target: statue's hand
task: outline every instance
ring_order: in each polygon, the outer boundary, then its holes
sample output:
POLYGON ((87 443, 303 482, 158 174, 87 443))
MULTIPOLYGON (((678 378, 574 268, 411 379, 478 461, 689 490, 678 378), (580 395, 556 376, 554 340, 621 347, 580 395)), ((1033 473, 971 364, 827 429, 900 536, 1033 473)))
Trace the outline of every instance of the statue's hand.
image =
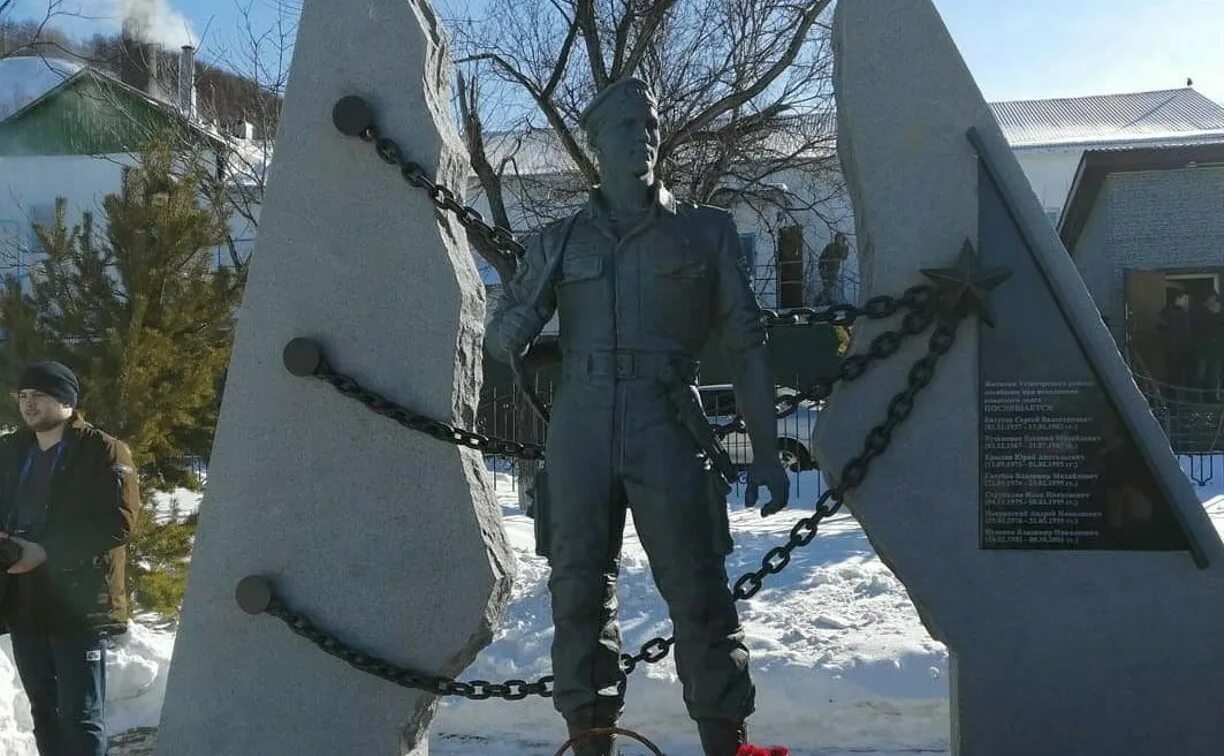
POLYGON ((534 309, 524 305, 515 305, 501 312, 491 324, 486 340, 490 353, 503 362, 509 362, 514 358, 522 356, 543 325, 534 309))
POLYGON ((747 489, 745 493, 745 507, 753 509, 757 505, 760 486, 765 486, 768 490, 770 498, 761 508, 761 517, 767 517, 784 509, 788 505, 790 482, 787 474, 775 454, 755 461, 749 466, 747 474, 747 489))

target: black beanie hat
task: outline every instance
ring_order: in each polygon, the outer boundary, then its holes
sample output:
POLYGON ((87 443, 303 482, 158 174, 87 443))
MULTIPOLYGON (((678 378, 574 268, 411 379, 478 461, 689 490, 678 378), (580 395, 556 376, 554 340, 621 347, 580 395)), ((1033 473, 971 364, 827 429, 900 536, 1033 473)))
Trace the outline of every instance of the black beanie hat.
POLYGON ((71 369, 61 363, 49 361, 30 364, 22 373, 17 390, 34 389, 50 396, 63 404, 76 407, 80 389, 78 379, 71 369))

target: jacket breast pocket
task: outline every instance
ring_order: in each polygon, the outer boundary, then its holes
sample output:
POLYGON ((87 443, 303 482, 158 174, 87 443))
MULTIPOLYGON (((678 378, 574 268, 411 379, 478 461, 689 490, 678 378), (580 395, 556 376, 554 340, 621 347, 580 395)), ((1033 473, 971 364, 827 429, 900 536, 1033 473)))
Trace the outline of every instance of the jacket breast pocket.
POLYGON ((708 328, 713 292, 713 268, 708 258, 686 242, 673 248, 661 250, 658 254, 646 257, 643 264, 643 286, 641 303, 643 327, 649 332, 659 335, 682 338, 700 338, 708 328))
POLYGON ((562 286, 586 282, 598 279, 602 276, 604 264, 603 256, 597 253, 585 253, 578 255, 567 254, 563 261, 562 268, 562 276, 560 282, 562 286))
POLYGON ((563 321, 576 312, 584 311, 602 300, 605 285, 604 280, 605 262, 602 255, 595 252, 585 252, 581 254, 573 254, 576 250, 567 250, 563 259, 557 289, 557 304, 563 321))

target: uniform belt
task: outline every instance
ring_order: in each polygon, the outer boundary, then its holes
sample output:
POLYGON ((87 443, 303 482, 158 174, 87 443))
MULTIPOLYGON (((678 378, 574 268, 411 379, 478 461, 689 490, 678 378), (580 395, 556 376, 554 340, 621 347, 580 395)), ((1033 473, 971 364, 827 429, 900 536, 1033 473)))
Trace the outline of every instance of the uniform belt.
POLYGON ((644 379, 667 381, 679 380, 689 384, 695 384, 700 365, 698 361, 683 355, 653 352, 613 351, 568 354, 563 356, 563 373, 569 377, 585 379, 595 378, 644 379))

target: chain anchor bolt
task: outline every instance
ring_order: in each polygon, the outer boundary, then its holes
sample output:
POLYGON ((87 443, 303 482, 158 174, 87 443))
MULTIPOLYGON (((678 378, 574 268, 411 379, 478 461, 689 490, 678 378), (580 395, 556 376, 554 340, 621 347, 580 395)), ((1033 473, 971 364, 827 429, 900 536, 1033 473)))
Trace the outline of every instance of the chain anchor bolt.
POLYGON ((256 575, 251 575, 240 580, 235 591, 235 598, 242 611, 252 615, 257 615, 265 613, 272 607, 274 600, 272 585, 269 579, 256 575))
POLYGON ((373 125, 374 119, 372 110, 368 104, 362 97, 355 95, 349 95, 338 100, 334 106, 332 113, 333 123, 340 132, 348 136, 360 136, 373 125))
POLYGON ((288 342, 283 351, 283 363, 287 370, 292 374, 299 377, 310 377, 316 375, 321 368, 323 360, 322 351, 317 342, 305 337, 297 337, 288 342))

